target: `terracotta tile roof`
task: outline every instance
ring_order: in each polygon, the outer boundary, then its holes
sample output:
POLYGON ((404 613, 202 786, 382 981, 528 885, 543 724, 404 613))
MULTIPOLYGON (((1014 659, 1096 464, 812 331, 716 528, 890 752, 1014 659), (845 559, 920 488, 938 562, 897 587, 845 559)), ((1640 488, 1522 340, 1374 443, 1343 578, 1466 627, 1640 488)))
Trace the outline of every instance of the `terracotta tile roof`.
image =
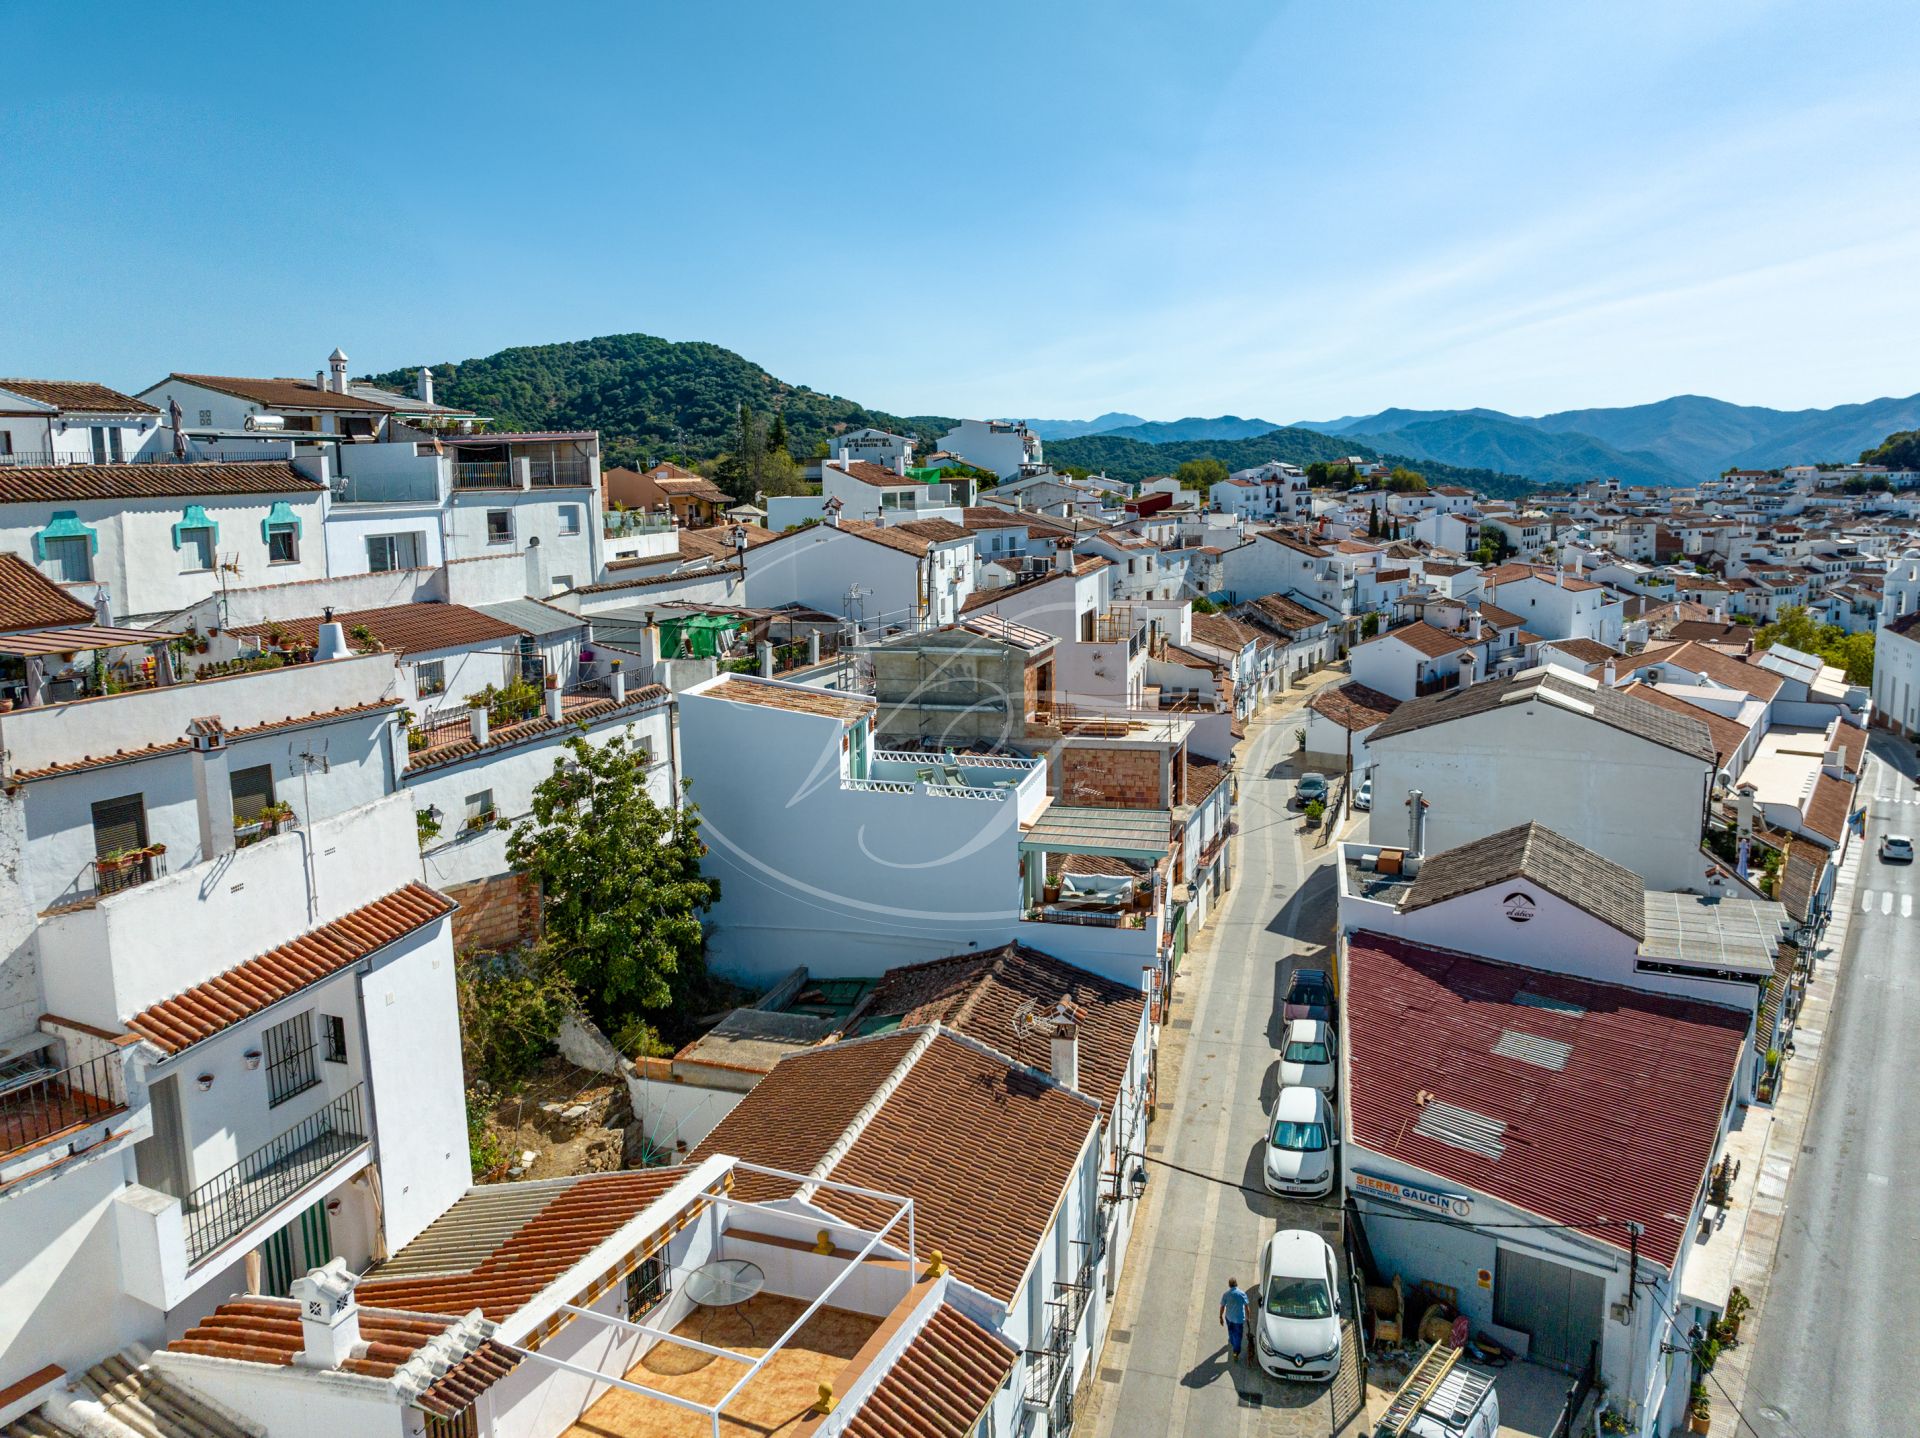
POLYGON ((764 707, 837 718, 849 726, 874 712, 875 703, 872 699, 770 681, 739 674, 727 674, 719 682, 697 691, 699 696, 764 707))
POLYGON ((57 502, 133 498, 193 498, 214 495, 311 493, 325 488, 283 461, 166 464, 162 463, 0 467, 0 504, 57 502))
MULTIPOLYGON (((32 769, 10 771, 9 778, 18 781, 32 781, 103 766, 188 751, 192 745, 185 737, 176 741, 98 755, 84 755, 80 758, 32 769)), ((256 737, 281 730, 391 710, 402 701, 384 698, 364 703, 301 715, 290 715, 280 720, 224 730, 229 741, 256 737)), ((118 696, 98 696, 94 699, 76 702, 102 702, 118 696)), ((248 675, 223 676, 227 680, 243 680, 248 675)), ((198 682, 203 684, 224 682, 216 679, 198 682)))
POLYGON ((1526 621, 1520 616, 1491 603, 1483 601, 1477 611, 1481 618, 1498 629, 1519 628, 1524 627, 1526 621))
POLYGON ((1228 778, 1233 770, 1226 762, 1189 753, 1187 760, 1187 802, 1191 807, 1203 804, 1228 778))
POLYGON ((1367 644, 1378 644, 1390 640, 1397 640, 1429 658, 1447 657, 1476 647, 1478 641, 1475 635, 1442 630, 1422 619, 1385 632, 1367 644))
POLYGON ((1823 772, 1816 780, 1814 791, 1805 810, 1805 826, 1816 834, 1828 840, 1836 847, 1841 843, 1852 804, 1854 790, 1852 784, 1823 772))
POLYGON ((1603 664, 1608 658, 1618 659, 1620 652, 1593 639, 1580 637, 1544 641, 1552 648, 1580 662, 1584 665, 1603 664))
POLYGON ((1836 725, 1835 744, 1842 751, 1844 766, 1847 772, 1856 776, 1860 775, 1867 749, 1868 737, 1866 730, 1842 721, 1836 725))
POLYGON ((36 628, 71 625, 93 625, 98 621, 94 610, 48 579, 18 555, 0 552, 0 633, 36 628))
POLYGON ((1064 854, 1051 852, 1047 854, 1046 878, 1057 881, 1064 873, 1122 878, 1141 878, 1153 872, 1155 866, 1144 861, 1113 855, 1085 854, 1064 854))
MULTIPOLYGON (((825 1168, 819 1176, 913 1199, 921 1249, 939 1249, 961 1278, 1004 1302, 1012 1302, 1100 1117, 1098 1105, 980 1044, 945 1031, 920 1029, 830 1046, 783 1060, 704 1140, 692 1157, 721 1153, 802 1173, 825 1168), (983 1206, 973 1184, 954 1182, 956 1172, 992 1176, 994 1202, 983 1206), (854 1125, 883 1084, 893 1085, 870 1114, 854 1125), (835 1161, 821 1162, 851 1132, 855 1135, 835 1161)), ((894 1211, 884 1202, 822 1188, 813 1201, 851 1222, 878 1226, 894 1211)))
MULTIPOLYGON (((912 1050, 919 1035, 900 1032, 849 1043, 833 1045, 784 1058, 687 1156, 693 1165, 717 1153, 793 1173, 809 1173, 861 1114, 880 1087, 912 1050)), ((743 1173, 736 1180, 735 1196, 749 1203, 790 1196, 792 1185, 769 1176, 743 1173)))
POLYGON ((559 721, 548 718, 543 711, 539 716, 509 725, 491 728, 485 745, 475 742, 471 737, 411 753, 405 770, 409 776, 466 760, 480 754, 515 747, 555 733, 562 733, 626 718, 670 700, 672 691, 660 685, 645 685, 629 691, 624 702, 617 703, 610 697, 566 707, 559 721))
POLYGON ((1095 556, 1082 556, 1075 561, 1073 572, 1076 577, 1081 577, 1110 566, 1112 561, 1103 557, 1095 556))
POLYGON ((929 519, 884 526, 871 521, 843 520, 838 527, 844 532, 914 556, 925 556, 935 543, 972 539, 971 532, 949 521, 929 519))
POLYGON ((1024 1002, 1045 1011, 1065 997, 1084 1012, 1079 1041, 1080 1089, 1110 1109, 1117 1103, 1145 1004, 1141 991, 1101 977, 1039 951, 1014 943, 985 951, 889 969, 870 997, 865 1014, 875 1018, 898 1016, 903 1028, 938 1021, 1043 1072, 1051 1066, 1051 1043, 1043 1033, 1014 1034, 1013 1018, 1024 1002))
POLYGON ((1349 1118, 1356 1145, 1582 1231, 1626 1252, 1626 1220, 1644 1224, 1639 1253, 1671 1269, 1711 1159, 1749 1022, 1746 1012, 1423 947, 1363 931, 1350 941, 1343 991, 1348 1032, 1349 1118), (1458 1106, 1503 1127, 1498 1158, 1430 1136, 1417 1126, 1430 1100, 1458 1106), (1553 1068, 1492 1052, 1508 1032, 1570 1045, 1563 1067, 1553 1068))
POLYGON ((395 406, 357 394, 341 394, 318 387, 311 380, 287 378, 260 378, 191 374, 175 372, 169 378, 250 401, 270 409, 317 410, 342 410, 362 412, 388 411, 395 406))
MULTIPOLYGON (((525 631, 498 618, 463 605, 433 602, 420 602, 359 611, 336 612, 333 619, 344 627, 351 647, 362 649, 353 636, 355 628, 364 627, 383 649, 403 656, 519 637, 525 631)), ((291 644, 310 647, 317 644, 321 615, 232 627, 228 632, 236 636, 264 639, 276 630, 291 644)))
POLYGON ((869 461, 854 461, 843 463, 836 460, 831 462, 833 468, 862 483, 876 487, 901 487, 918 484, 916 480, 903 476, 892 469, 869 461))
POLYGON ((158 410, 150 404, 94 382, 86 381, 62 381, 16 378, 0 378, 0 388, 29 399, 67 411, 114 413, 159 414, 158 410))
POLYGON ((1411 912, 1523 877, 1637 941, 1645 939, 1644 884, 1639 875, 1540 824, 1529 822, 1473 840, 1427 858, 1401 904, 1402 912, 1411 912))
MULTIPOLYGON (((938 1248, 960 1276, 1003 1302, 1013 1301, 1100 1117, 1094 1103, 973 1044, 943 1033, 935 1037, 826 1176, 869 1189, 912 1196, 915 1202, 917 1234, 924 1248, 938 1248), (972 1184, 954 1182, 955 1174, 993 1175, 993 1204, 983 1207, 972 1184)), ((870 1224, 884 1221, 892 1210, 878 1201, 823 1190, 818 1201, 844 1217, 870 1224)))
POLYGON ((1309 702, 1309 708, 1345 728, 1357 732, 1369 729, 1386 719, 1399 705, 1399 700, 1355 681, 1350 681, 1344 684, 1320 689, 1309 702))
POLYGON ((712 481, 698 475, 657 475, 653 481, 663 493, 704 500, 715 503, 725 503, 729 498, 725 491, 712 481))
POLYGON ((422 884, 412 883, 217 976, 127 1018, 126 1028, 172 1056, 352 965, 453 911, 453 901, 422 884))
POLYGON ((1270 644, 1271 640, 1264 634, 1225 615, 1196 613, 1190 617, 1193 639, 1236 654, 1249 644, 1270 644))
POLYGON ((515 1191, 517 1184, 470 1190, 391 1261, 405 1267, 417 1248, 431 1255, 445 1250, 471 1222, 474 1211, 491 1209, 502 1200, 517 1203, 535 1202, 520 1221, 483 1239, 477 1256, 470 1247, 441 1268, 427 1260, 433 1271, 414 1271, 386 1278, 378 1268, 357 1287, 359 1301, 425 1312, 467 1313, 477 1308, 491 1322, 503 1322, 687 1176, 685 1168, 663 1168, 585 1176, 547 1190, 548 1196, 515 1191))
MULTIPOLYGON (((417 1375, 423 1386, 408 1385, 399 1391, 412 1405, 440 1418, 452 1417, 468 1409, 479 1396, 516 1367, 520 1356, 487 1336, 481 1328, 452 1318, 386 1308, 361 1306, 358 1317, 364 1350, 332 1371, 379 1379, 394 1379, 434 1340, 451 1340, 452 1352, 444 1342, 434 1358, 443 1361, 464 1349, 464 1354, 434 1378, 434 1361, 417 1375)), ((253 1297, 222 1304, 165 1348, 167 1352, 282 1367, 294 1366, 304 1343, 299 1307, 292 1299, 253 1297)))
POLYGON ((975 590, 962 604, 961 611, 964 615, 992 605, 1016 594, 1025 594, 1045 584, 1069 577, 1065 570, 1050 569, 1046 573, 993 588, 975 590))
POLYGON ((1722 686, 1742 690, 1760 699, 1770 700, 1776 696, 1784 681, 1783 677, 1725 653, 1713 646, 1695 641, 1684 643, 1661 654, 1656 660, 1648 661, 1644 655, 1636 657, 1635 667, 1648 662, 1672 664, 1690 672, 1700 674, 1722 686))
POLYGON ((1620 687, 1619 692, 1659 706, 1673 713, 1698 720, 1706 725, 1711 736, 1718 766, 1726 768, 1748 738, 1749 730, 1734 720, 1660 690, 1639 680, 1620 687))
MULTIPOLYGON (((682 561, 730 559, 735 550, 730 527, 717 525, 702 528, 676 530, 677 553, 682 561)), ((744 526, 749 550, 780 537, 756 526, 744 526)), ((610 562, 607 567, 611 569, 627 565, 656 564, 663 561, 664 556, 636 556, 632 559, 610 562)))
POLYGON ((907 1344, 843 1430, 848 1438, 964 1438, 973 1433, 1016 1361, 1017 1351, 1006 1341, 964 1315, 952 1304, 942 1304, 907 1344))
POLYGON ((1326 617, 1283 595, 1271 594, 1255 599, 1242 608, 1243 613, 1262 622, 1271 629, 1290 636, 1317 627, 1323 627, 1330 622, 1326 617))

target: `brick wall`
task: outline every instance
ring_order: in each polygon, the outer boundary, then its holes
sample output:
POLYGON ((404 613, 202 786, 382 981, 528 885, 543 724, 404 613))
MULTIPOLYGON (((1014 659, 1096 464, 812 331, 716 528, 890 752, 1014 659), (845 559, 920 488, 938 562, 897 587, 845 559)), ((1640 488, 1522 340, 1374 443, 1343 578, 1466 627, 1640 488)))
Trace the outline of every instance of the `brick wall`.
POLYGON ((1160 808, 1167 804, 1161 790, 1161 754, 1157 749, 1087 748, 1067 746, 1059 752, 1057 800, 1067 806, 1160 808))
POLYGON ((507 951, 531 942, 539 932, 540 900, 536 884, 525 874, 504 874, 466 884, 447 886, 443 891, 460 905, 453 917, 452 928, 455 950, 507 951))

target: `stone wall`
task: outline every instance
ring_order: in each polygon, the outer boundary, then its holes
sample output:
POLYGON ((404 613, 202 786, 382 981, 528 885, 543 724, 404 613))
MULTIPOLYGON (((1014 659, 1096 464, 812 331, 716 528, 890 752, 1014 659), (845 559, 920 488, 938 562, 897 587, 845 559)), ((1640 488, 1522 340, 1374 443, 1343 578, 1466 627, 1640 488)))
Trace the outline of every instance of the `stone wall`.
POLYGON ((524 874, 504 874, 465 884, 447 886, 443 891, 461 906, 452 917, 453 939, 456 950, 507 951, 531 942, 540 932, 540 899, 536 883, 524 874))

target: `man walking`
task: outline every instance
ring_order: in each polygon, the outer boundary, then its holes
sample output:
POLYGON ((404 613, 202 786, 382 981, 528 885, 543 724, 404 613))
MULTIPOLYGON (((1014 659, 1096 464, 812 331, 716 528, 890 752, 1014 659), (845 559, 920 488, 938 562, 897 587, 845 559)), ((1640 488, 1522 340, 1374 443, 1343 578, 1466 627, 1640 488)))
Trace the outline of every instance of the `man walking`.
POLYGON ((1228 1344, 1234 1361, 1240 1360, 1248 1308, 1248 1295, 1238 1287, 1237 1279, 1230 1278, 1220 1304, 1220 1320, 1227 1330, 1228 1344))

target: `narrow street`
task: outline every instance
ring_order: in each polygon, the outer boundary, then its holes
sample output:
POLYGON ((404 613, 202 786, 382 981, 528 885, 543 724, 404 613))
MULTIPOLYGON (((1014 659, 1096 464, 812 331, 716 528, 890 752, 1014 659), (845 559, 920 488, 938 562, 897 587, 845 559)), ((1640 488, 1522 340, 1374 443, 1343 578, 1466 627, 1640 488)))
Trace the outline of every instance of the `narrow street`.
MULTIPOLYGON (((1183 965, 1162 1056, 1161 1109, 1148 1146, 1150 1185, 1107 1348, 1095 1373, 1093 1435, 1277 1435, 1319 1438, 1341 1430, 1360 1402, 1352 1365, 1333 1386, 1283 1383, 1267 1378, 1253 1361, 1231 1364, 1216 1309, 1229 1277, 1253 1287, 1261 1245, 1280 1227, 1307 1228, 1340 1245, 1337 1207, 1273 1198, 1262 1189, 1263 1123, 1276 1086, 1280 996, 1293 965, 1325 959, 1335 917, 1332 848, 1312 849, 1292 808, 1297 717, 1308 693, 1290 694, 1258 719, 1240 758, 1236 884, 1183 965)), ((1345 677, 1314 676, 1318 684, 1345 677)))
POLYGON ((1866 1438, 1911 1431, 1920 1403, 1913 1394, 1911 1312, 1920 1290, 1920 1260, 1910 1199, 1920 1184, 1920 1107, 1912 1099, 1914 1075, 1920 1068, 1920 932, 1915 915, 1920 879, 1913 863, 1883 864, 1876 850, 1882 834, 1920 835, 1920 803, 1912 746, 1875 737, 1874 749, 1883 762, 1874 765, 1860 793, 1870 812, 1836 1003, 1822 1043, 1825 1066, 1787 1194, 1785 1222, 1765 1307, 1760 1313, 1751 1377, 1742 1406, 1747 1430, 1766 1438, 1866 1438))

